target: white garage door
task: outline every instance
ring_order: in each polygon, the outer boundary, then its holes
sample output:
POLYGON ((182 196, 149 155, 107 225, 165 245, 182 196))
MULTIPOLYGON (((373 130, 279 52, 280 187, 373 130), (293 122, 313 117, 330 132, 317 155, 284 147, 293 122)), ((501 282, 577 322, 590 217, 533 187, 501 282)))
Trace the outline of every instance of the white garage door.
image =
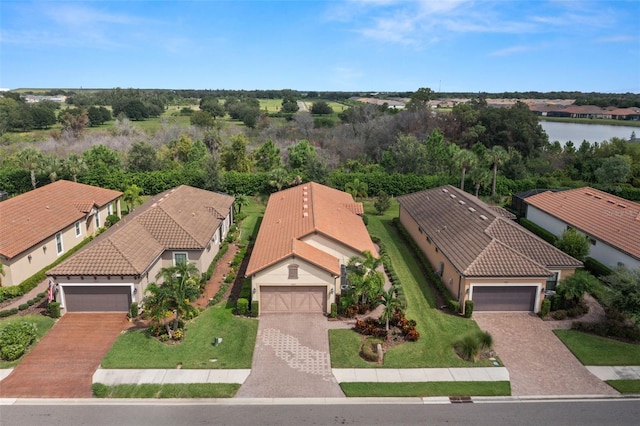
POLYGON ((283 312, 314 312, 321 313, 325 312, 326 300, 326 287, 310 286, 298 287, 266 286, 260 286, 260 293, 261 297, 260 304, 260 311, 264 313, 283 312))
POLYGON ((537 286, 473 286, 472 298, 474 302, 474 310, 479 311, 534 311, 536 295, 538 290, 537 286))

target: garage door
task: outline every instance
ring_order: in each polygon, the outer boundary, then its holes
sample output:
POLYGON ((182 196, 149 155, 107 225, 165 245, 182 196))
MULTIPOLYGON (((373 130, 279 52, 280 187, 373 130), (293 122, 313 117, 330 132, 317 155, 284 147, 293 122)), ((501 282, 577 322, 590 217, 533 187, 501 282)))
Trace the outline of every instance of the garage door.
POLYGON ((316 312, 320 313, 325 312, 326 300, 326 287, 289 287, 261 286, 260 291, 261 295, 260 306, 260 311, 265 313, 272 312, 316 312))
POLYGON ((67 312, 128 312, 131 302, 130 287, 126 286, 63 286, 63 290, 65 295, 66 308, 67 312))
POLYGON ((537 292, 537 287, 533 286, 474 286, 472 296, 474 303, 474 310, 481 311, 533 311, 537 292))

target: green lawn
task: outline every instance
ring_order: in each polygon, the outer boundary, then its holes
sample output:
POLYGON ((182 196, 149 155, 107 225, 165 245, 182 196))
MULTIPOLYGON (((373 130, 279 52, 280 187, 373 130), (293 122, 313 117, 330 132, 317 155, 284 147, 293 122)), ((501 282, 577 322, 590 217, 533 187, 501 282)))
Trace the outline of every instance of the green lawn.
POLYGON ((640 394, 640 380, 610 380, 605 382, 621 393, 626 394, 640 394))
MULTIPOLYGON (((375 215, 371 202, 364 203, 368 219, 368 228, 371 235, 380 238, 390 256, 393 266, 401 281, 406 296, 408 307, 406 313, 407 318, 416 320, 420 338, 418 342, 399 345, 386 352, 383 367, 388 368, 469 367, 492 365, 489 360, 472 363, 463 360, 456 355, 452 348, 452 342, 460 336, 479 328, 474 321, 455 315, 446 314, 436 309, 436 298, 421 271, 418 263, 411 251, 391 223, 392 218, 397 216, 398 206, 395 200, 389 210, 382 216, 375 215)), ((359 357, 358 352, 361 341, 358 334, 350 330, 330 330, 330 336, 332 367, 337 368, 370 367, 380 367, 379 365, 366 362, 359 357)))
POLYGON ((101 398, 230 398, 235 395, 240 386, 239 384, 217 384, 213 383, 193 384, 143 384, 139 385, 131 384, 108 386, 97 383, 93 385, 94 396, 101 398))
MULTIPOLYGON (((32 348, 53 326, 55 322, 51 317, 40 315, 27 315, 23 316, 16 316, 11 318, 0 320, 0 329, 4 328, 6 325, 17 322, 31 322, 36 325, 37 333, 36 342, 32 343, 32 348)), ((11 362, 0 360, 0 369, 11 368, 18 364, 24 356, 19 359, 11 362)), ((29 350, 27 349, 27 354, 29 350)))
POLYGON ((208 308, 196 318, 185 325, 185 338, 182 343, 174 345, 162 343, 146 334, 144 330, 131 331, 121 335, 103 360, 102 367, 111 369, 124 368, 150 369, 155 368, 176 368, 180 363, 184 369, 226 369, 251 368, 253 354, 258 325, 257 320, 237 317, 232 314, 232 309, 217 306, 208 308), (213 344, 215 337, 223 337, 222 343, 215 348, 213 344))
POLYGON ((248 243, 250 236, 256 237, 258 230, 260 221, 263 216, 266 205, 253 197, 249 197, 250 203, 242 208, 242 213, 246 213, 247 217, 242 222, 240 226, 241 233, 240 238, 240 243, 244 244, 248 243))
POLYGON ((441 396, 500 396, 511 395, 510 382, 502 381, 497 382, 426 382, 404 383, 371 383, 363 382, 353 383, 349 382, 339 384, 347 397, 418 397, 441 396))
POLYGON ((560 339, 579 360, 584 365, 615 366, 640 365, 640 345, 627 343, 584 333, 568 330, 554 330, 554 332, 560 339))

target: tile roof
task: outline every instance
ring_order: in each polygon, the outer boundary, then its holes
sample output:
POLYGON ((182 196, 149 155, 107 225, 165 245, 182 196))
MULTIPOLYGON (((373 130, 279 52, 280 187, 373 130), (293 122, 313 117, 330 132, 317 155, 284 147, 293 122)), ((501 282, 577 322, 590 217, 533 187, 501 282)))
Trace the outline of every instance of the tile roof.
POLYGON ((143 274, 165 250, 200 250, 205 248, 232 207, 234 198, 228 195, 208 191, 187 186, 181 186, 156 195, 75 254, 49 271, 48 275, 102 275, 111 276, 122 275, 135 276, 143 274))
POLYGON ((121 192, 64 180, 60 180, 10 199, 0 202, 0 254, 8 258, 12 258, 39 243, 51 237, 60 231, 72 225, 77 221, 86 217, 94 206, 101 207, 121 196, 121 192))
POLYGON ((246 272, 248 277, 281 260, 293 256, 298 256, 336 275, 340 275, 340 266, 337 258, 301 241, 305 237, 316 233, 341 243, 358 252, 369 251, 375 255, 376 251, 362 220, 355 212, 362 211, 361 203, 355 203, 350 194, 316 183, 312 182, 303 184, 275 193, 270 196, 246 272))
POLYGON ((468 277, 542 277, 550 275, 550 269, 555 267, 570 268, 580 267, 582 264, 518 225, 475 197, 450 185, 397 197, 398 201, 404 210, 408 213, 461 274, 468 277))
POLYGON ((556 192, 545 192, 525 198, 525 202, 568 224, 576 229, 623 251, 636 259, 640 259, 640 204, 613 195, 590 187, 584 187, 571 190, 556 192))

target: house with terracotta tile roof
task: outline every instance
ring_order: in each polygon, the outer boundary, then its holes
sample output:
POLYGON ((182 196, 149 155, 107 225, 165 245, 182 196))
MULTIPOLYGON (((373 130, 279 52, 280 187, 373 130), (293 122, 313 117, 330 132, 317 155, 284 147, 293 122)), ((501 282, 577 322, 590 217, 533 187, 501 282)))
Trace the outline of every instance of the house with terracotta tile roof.
POLYGON ((350 258, 368 251, 377 257, 377 252, 362 219, 363 208, 361 203, 356 203, 350 194, 311 181, 270 195, 245 275, 252 278, 252 300, 259 300, 259 312, 328 312, 337 295, 341 293, 341 277, 345 276, 345 266, 350 258))
POLYGON ((141 302, 149 283, 156 282, 156 276, 162 268, 185 262, 193 263, 201 271, 206 271, 217 253, 233 221, 234 197, 182 185, 154 196, 67 259, 47 272, 53 278, 59 289, 57 298, 65 312, 128 312, 131 302, 141 302))
POLYGON ((477 198, 455 187, 449 185, 398 197, 399 220, 425 255, 447 288, 463 307, 466 300, 474 300, 474 311, 527 311, 538 312, 546 290, 554 289, 557 281, 573 274, 583 264, 556 248, 522 227, 498 210, 487 205, 477 198))
POLYGON ((93 234, 104 225, 108 215, 114 214, 121 216, 120 198, 121 192, 64 180, 60 180, 0 202, 0 261, 4 266, 5 276, 2 284, 6 286, 17 285, 34 274, 52 263, 60 256, 93 234))
POLYGON ((621 265, 634 269, 640 268, 640 204, 613 195, 590 187, 555 192, 547 191, 523 198, 527 206, 525 217, 559 237, 567 228, 573 228, 585 235, 591 243, 589 256, 611 268, 621 265))

